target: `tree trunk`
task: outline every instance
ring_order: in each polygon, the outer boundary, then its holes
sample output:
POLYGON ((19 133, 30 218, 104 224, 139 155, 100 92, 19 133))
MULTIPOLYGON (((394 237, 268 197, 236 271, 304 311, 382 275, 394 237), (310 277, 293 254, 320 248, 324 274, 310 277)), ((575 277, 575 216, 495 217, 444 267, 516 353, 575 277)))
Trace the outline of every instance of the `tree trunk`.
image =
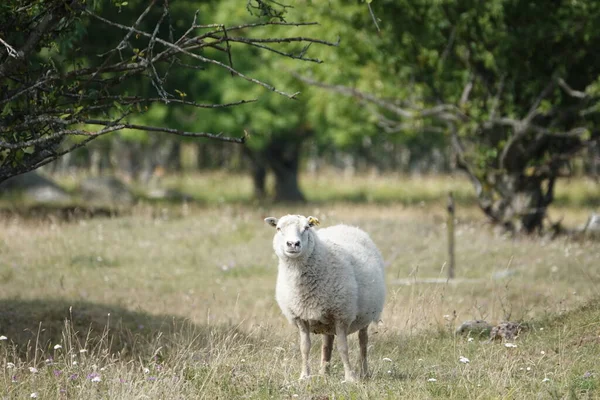
POLYGON ((273 172, 275 179, 275 186, 274 201, 279 202, 306 202, 305 198, 299 186, 298 177, 302 145, 307 138, 313 133, 310 129, 300 128, 285 135, 281 134, 272 137, 262 150, 253 150, 244 146, 244 152, 252 164, 252 175, 254 187, 254 193, 257 198, 264 198, 266 194, 266 174, 269 169, 273 172))
POLYGON ((279 168, 274 169, 275 181, 275 193, 274 200, 277 202, 305 202, 305 198, 298 185, 298 168, 279 168))
POLYGON ((300 189, 298 183, 298 177, 301 146, 305 136, 301 134, 291 138, 287 137, 276 138, 272 140, 265 150, 266 160, 275 175, 275 191, 274 200, 277 202, 305 202, 305 198, 300 189))
POLYGON ((480 205, 483 210, 493 221, 502 225, 511 231, 531 233, 542 230, 548 206, 553 201, 554 180, 544 181, 532 176, 507 175, 498 176, 495 191, 498 195, 489 194, 485 196, 480 196, 480 205), (488 199, 493 197, 500 197, 492 203, 488 199), (547 182, 545 190, 543 182, 547 182))
POLYGON ((254 192, 255 199, 264 199, 266 196, 266 182, 267 170, 264 164, 258 164, 253 162, 252 169, 252 176, 254 192))

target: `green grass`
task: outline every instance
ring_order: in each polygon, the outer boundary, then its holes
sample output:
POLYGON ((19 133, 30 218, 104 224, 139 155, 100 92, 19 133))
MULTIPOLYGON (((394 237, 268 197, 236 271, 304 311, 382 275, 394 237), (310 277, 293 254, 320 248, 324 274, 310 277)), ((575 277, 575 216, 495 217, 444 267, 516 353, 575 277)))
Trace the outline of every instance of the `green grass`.
MULTIPOLYGON (((162 208, 142 203, 125 216, 70 221, 27 219, 15 216, 2 218, 0 234, 0 333, 9 339, 0 343, 0 398, 27 398, 36 391, 38 398, 257 398, 261 399, 498 398, 595 398, 600 397, 598 359, 600 352, 600 243, 588 241, 509 238, 488 227, 475 209, 458 207, 456 284, 422 284, 418 279, 445 277, 446 251, 443 202, 422 205, 419 201, 375 204, 332 203, 323 202, 297 207, 180 204, 162 208), (370 357, 372 380, 356 384, 341 384, 343 369, 335 351, 332 376, 299 383, 300 357, 295 329, 288 325, 274 301, 276 262, 271 248, 272 230, 263 223, 262 218, 291 212, 317 216, 324 227, 344 221, 369 231, 385 257, 388 293, 381 325, 372 327, 370 357), (461 321, 475 318, 498 322, 506 318, 531 322, 532 328, 515 341, 517 349, 454 336, 452 332, 461 321), (458 362, 460 355, 470 359, 469 365, 458 362), (101 382, 91 382, 96 373, 101 382), (501 279, 496 274, 508 270, 501 279)), ((566 208, 562 210, 575 221, 590 210, 566 208)), ((431 182, 418 190, 442 194, 447 189, 431 182)), ((317 370, 319 339, 315 337, 311 365, 317 370)), ((357 337, 350 339, 351 360, 357 364, 357 337)), ((312 187, 326 197, 328 188, 316 183, 312 187)))
MULTIPOLYGON (((457 203, 465 205, 476 205, 475 191, 467 178, 462 174, 458 173, 450 175, 409 175, 393 173, 385 174, 367 174, 345 175, 332 170, 325 170, 315 174, 302 173, 299 178, 300 186, 308 201, 312 203, 328 204, 334 202, 378 204, 403 204, 407 205, 426 204, 444 204, 448 191, 453 191, 457 203)), ((234 174, 223 171, 213 171, 192 174, 176 175, 167 175, 160 182, 161 186, 178 190, 190 196, 195 203, 204 205, 245 204, 253 202, 253 190, 251 177, 247 174, 234 174)), ((600 207, 600 186, 597 181, 587 178, 561 179, 557 182, 554 207, 600 207)), ((70 174, 56 177, 67 190, 76 195, 77 182, 82 178, 77 175, 70 174)), ((142 197, 148 185, 134 185, 134 192, 142 197)), ((274 183, 271 176, 267 181, 267 190, 272 194, 274 183)))

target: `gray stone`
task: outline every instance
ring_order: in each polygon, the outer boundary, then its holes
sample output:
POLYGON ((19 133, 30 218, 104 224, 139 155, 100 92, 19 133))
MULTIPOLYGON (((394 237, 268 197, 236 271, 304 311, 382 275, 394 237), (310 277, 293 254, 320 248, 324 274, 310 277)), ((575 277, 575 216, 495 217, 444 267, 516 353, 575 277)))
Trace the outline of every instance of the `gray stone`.
POLYGON ((455 334, 464 335, 471 335, 488 336, 494 326, 483 320, 470 320, 462 323, 457 329, 455 334))
POLYGON ((57 184, 48 178, 41 175, 35 171, 31 171, 8 179, 0 184, 0 197, 21 201, 27 204, 35 203, 36 204, 62 204, 72 202, 71 196, 57 184))
POLYGON ((114 206, 129 206, 133 204, 135 199, 129 188, 122 182, 116 178, 111 176, 105 176, 101 177, 96 177, 88 178, 82 181, 79 186, 79 192, 83 200, 91 205, 114 206))
POLYGON ((588 219, 584 229, 585 232, 597 234, 600 233, 600 214, 598 214, 592 213, 588 219))
POLYGON ((517 274, 517 271, 515 270, 500 270, 502 271, 498 271, 493 274, 492 277, 494 280, 498 280, 506 278, 508 278, 517 274))
POLYGON ((189 195, 173 189, 154 188, 147 191, 146 196, 148 199, 155 200, 180 201, 187 201, 192 200, 192 197, 189 195))

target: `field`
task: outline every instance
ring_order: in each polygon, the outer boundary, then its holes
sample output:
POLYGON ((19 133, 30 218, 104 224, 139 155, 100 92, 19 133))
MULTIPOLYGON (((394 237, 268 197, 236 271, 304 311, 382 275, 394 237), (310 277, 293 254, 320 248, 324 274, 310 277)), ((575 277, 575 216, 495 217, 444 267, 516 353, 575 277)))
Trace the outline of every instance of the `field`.
MULTIPOLYGON (((179 188, 206 194, 204 201, 188 204, 140 204, 124 216, 70 221, 3 216, 0 234, 0 336, 0 394, 0 398, 197 399, 277 399, 510 398, 600 398, 600 243, 587 240, 509 237, 491 228, 472 205, 472 195, 463 181, 424 179, 365 179, 353 185, 341 179, 335 192, 326 181, 303 182, 312 204, 290 207, 259 204, 244 205, 248 182, 223 185, 220 190, 190 181, 179 182, 179 188), (293 212, 318 217, 323 227, 341 222, 357 225, 369 232, 385 257, 388 295, 381 323, 371 329, 370 365, 373 377, 364 382, 344 385, 342 364, 334 350, 332 375, 299 382, 300 362, 296 331, 282 316, 273 297, 277 265, 271 246, 273 231, 261 219, 293 212), (516 347, 453 335, 455 327, 465 320, 481 318, 497 323, 506 319, 526 322, 529 329, 513 342, 516 347), (444 194, 450 189, 458 193, 457 254, 457 280, 447 283, 423 283, 425 278, 444 278, 447 270, 444 194), (458 362, 462 355, 469 363, 458 362)), ((573 183, 578 188, 559 187, 559 207, 551 215, 556 219, 561 216, 573 226, 584 222, 595 200, 587 184, 573 183)), ((320 339, 315 338, 311 355, 313 370, 318 366, 320 339)), ((351 359, 355 365, 359 351, 355 334, 350 339, 351 359)))

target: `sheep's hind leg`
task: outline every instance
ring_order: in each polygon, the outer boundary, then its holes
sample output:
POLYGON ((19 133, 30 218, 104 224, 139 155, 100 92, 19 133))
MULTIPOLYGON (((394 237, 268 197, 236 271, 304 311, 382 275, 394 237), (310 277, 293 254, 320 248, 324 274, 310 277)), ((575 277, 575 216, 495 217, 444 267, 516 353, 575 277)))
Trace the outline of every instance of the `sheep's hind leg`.
POLYGON ((302 371, 300 377, 301 380, 310 377, 310 373, 309 356, 311 344, 309 326, 308 322, 297 319, 295 324, 298 326, 300 339, 300 346, 302 358, 302 371))
POLYGON ((368 342, 368 326, 358 331, 358 334, 360 350, 360 375, 361 379, 367 378, 368 376, 367 350, 368 342))
POLYGON ((320 371, 321 375, 329 374, 330 368, 330 364, 332 353, 334 339, 335 335, 328 335, 324 334, 322 337, 322 352, 320 371))
POLYGON ((348 350, 347 337, 347 325, 338 323, 336 325, 337 347, 344 366, 345 377, 344 382, 352 382, 356 381, 356 379, 349 362, 348 350))

